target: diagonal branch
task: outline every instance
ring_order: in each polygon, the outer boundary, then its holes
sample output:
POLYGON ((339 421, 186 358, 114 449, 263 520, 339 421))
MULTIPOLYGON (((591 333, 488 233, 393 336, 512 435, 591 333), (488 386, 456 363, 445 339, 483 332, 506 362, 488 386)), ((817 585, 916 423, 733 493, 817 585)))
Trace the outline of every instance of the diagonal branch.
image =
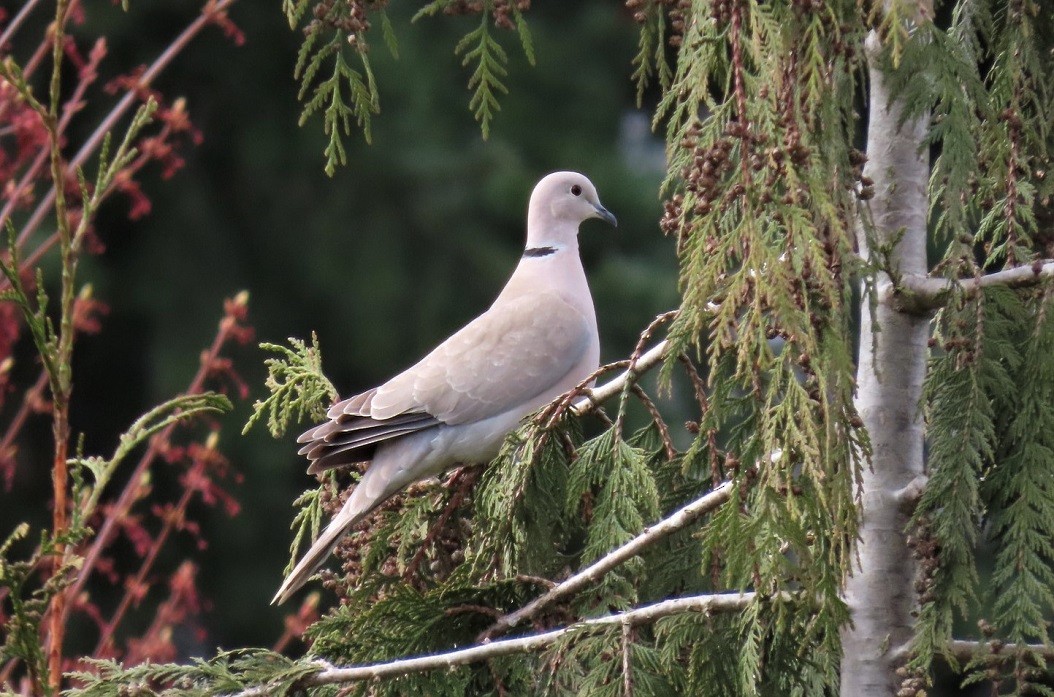
POLYGON ((634 383, 644 374, 659 364, 664 357, 668 344, 668 340, 662 340, 650 349, 642 354, 628 369, 612 380, 595 388, 585 391, 584 396, 574 402, 571 408, 576 415, 588 413, 596 408, 605 401, 621 393, 627 383, 634 383))
POLYGON ((731 482, 725 482, 712 491, 686 505, 661 521, 647 528, 639 535, 554 587, 522 608, 499 619, 477 638, 477 642, 487 642, 493 637, 513 628, 534 616, 557 601, 573 594, 596 582, 608 572, 637 555, 663 538, 686 527, 708 512, 712 511, 729 499, 733 489, 731 482))
MULTIPOLYGON (((380 679, 439 669, 447 669, 503 656, 532 651, 546 647, 573 632, 602 627, 646 624, 665 617, 689 612, 710 613, 739 611, 750 605, 758 596, 752 592, 691 596, 663 601, 624 612, 586 620, 576 624, 543 633, 492 642, 454 651, 362 666, 336 667, 324 661, 317 661, 320 671, 300 681, 297 688, 380 679)), ((263 697, 271 693, 271 685, 262 685, 236 693, 230 697, 263 697)), ((775 597, 784 600, 793 600, 794 594, 784 592, 775 597)))

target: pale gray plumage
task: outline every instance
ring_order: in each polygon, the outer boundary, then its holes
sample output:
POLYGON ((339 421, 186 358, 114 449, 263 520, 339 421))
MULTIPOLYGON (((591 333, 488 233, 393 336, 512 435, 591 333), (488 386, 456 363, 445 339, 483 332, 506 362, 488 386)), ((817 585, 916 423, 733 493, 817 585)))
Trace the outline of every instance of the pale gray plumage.
POLYGON ((528 209, 526 252, 502 292, 488 310, 446 340, 417 364, 378 387, 335 404, 328 412, 329 421, 308 430, 298 440, 305 445, 298 451, 310 459, 309 473, 370 460, 370 465, 346 503, 286 579, 272 602, 282 602, 303 585, 326 559, 342 536, 380 503, 414 481, 433 476, 459 462, 485 462, 496 455, 503 439, 525 416, 581 382, 595 370, 599 361, 599 342, 592 300, 578 253, 577 233, 581 221, 598 217, 615 225, 615 218, 600 204, 595 188, 585 176, 572 172, 557 172, 544 177, 534 188, 528 209))

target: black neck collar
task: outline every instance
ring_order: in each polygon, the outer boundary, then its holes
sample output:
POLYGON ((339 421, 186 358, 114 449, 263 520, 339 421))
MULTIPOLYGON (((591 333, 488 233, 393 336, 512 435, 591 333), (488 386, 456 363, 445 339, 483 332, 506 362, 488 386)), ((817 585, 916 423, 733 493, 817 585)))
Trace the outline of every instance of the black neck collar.
POLYGON ((523 254, 524 258, 542 257, 550 255, 557 251, 556 247, 546 246, 541 247, 530 247, 526 248, 523 254))

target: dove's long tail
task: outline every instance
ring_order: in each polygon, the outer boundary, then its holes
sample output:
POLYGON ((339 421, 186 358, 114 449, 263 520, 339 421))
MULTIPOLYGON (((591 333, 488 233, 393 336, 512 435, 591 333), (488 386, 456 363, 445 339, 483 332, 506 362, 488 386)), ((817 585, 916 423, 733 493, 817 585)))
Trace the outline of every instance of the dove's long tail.
POLYGON ((345 516, 346 506, 330 523, 308 551, 300 560, 292 571, 285 579, 272 601, 272 604, 282 604, 308 581, 311 576, 316 573, 333 551, 339 541, 358 520, 362 518, 365 513, 353 513, 349 516, 345 516))
POLYGON ((428 450, 432 433, 417 433, 388 443, 380 449, 345 504, 284 581, 271 603, 281 604, 306 583, 331 554, 342 537, 358 522, 391 496, 422 476, 422 459, 428 450))

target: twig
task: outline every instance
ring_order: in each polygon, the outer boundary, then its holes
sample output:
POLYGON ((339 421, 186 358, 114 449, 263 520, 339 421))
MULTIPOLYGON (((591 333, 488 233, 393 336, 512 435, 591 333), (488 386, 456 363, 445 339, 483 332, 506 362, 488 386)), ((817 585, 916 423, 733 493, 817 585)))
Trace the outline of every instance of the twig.
MULTIPOLYGON (((673 310, 659 315, 648 325, 640 335, 632 353, 629 358, 628 372, 634 371, 644 351, 647 344, 651 339, 656 329, 663 324, 672 321, 677 315, 679 311, 673 310)), ((614 426, 617 437, 621 440, 624 421, 629 394, 629 387, 636 384, 635 380, 624 385, 620 398, 614 426)))
POLYGON ((2 34, 0 34, 0 51, 4 51, 14 34, 29 15, 35 8, 39 4, 40 0, 27 0, 20 10, 7 26, 2 34))
MULTIPOLYGON (((700 429, 710 410, 710 405, 705 383, 694 364, 687 354, 682 353, 678 358, 682 364, 691 383, 700 409, 700 429)), ((716 487, 723 478, 719 457, 719 449, 717 445, 716 429, 710 426, 707 430, 707 445, 712 484, 716 487)))
POLYGON ((633 628, 631 623, 627 622, 622 622, 621 644, 623 683, 623 691, 624 697, 632 697, 633 691, 633 686, 631 668, 630 651, 631 639, 633 628))
POLYGON ((673 460, 677 454, 668 426, 654 403, 639 384, 634 384, 631 389, 632 393, 642 402, 656 426, 659 432, 660 438, 664 447, 665 454, 668 460, 673 460))
POLYGON ((686 527, 703 515, 715 509, 731 497, 733 486, 731 482, 725 482, 712 491, 682 507, 661 521, 649 527, 636 537, 559 584, 520 609, 501 618, 476 638, 478 642, 483 642, 510 629, 535 616, 548 606, 593 584, 609 571, 635 556, 665 537, 686 527))
POLYGON ((48 373, 42 369, 38 378, 32 386, 25 392, 20 406, 0 441, 0 455, 6 457, 9 453, 13 454, 14 443, 30 413, 38 409, 48 384, 48 373))
MULTIPOLYGON (((59 136, 63 136, 74 114, 78 112, 87 89, 97 78, 98 65, 102 58, 102 53, 98 54, 98 60, 95 59, 96 53, 93 49, 91 62, 87 66, 87 73, 82 73, 73 93, 63 106, 63 112, 56 129, 59 136)), ((47 150, 41 149, 34 160, 25 172, 13 191, 5 194, 8 200, 0 211, 0 226, 4 225, 10 217, 23 193, 37 177, 47 160, 49 155, 47 150)))
POLYGON ((1040 644, 1026 644, 1004 643, 995 641, 952 640, 949 645, 949 652, 958 659, 962 661, 968 661, 975 658, 982 658, 997 659, 1001 661, 1013 660, 1016 654, 1024 652, 1038 654, 1048 661, 1054 660, 1054 647, 1040 644))
POLYGON ((284 622, 284 632, 275 643, 271 650, 276 653, 282 653, 292 641, 301 637, 304 633, 307 627, 317 619, 320 595, 317 591, 309 594, 304 600, 297 612, 286 616, 284 622))
MULTIPOLYGON (((166 515, 163 527, 155 538, 134 579, 127 583, 124 595, 110 619, 103 628, 95 649, 91 655, 105 655, 104 652, 112 643, 114 633, 130 607, 141 599, 140 591, 147 583, 147 578, 158 556, 174 529, 184 521, 187 509, 193 496, 197 491, 193 486, 187 485, 173 510, 166 515)), ((204 474, 209 452, 215 452, 215 434, 206 445, 207 452, 198 455, 190 470, 192 481, 204 474)))
MULTIPOLYGON (((553 401, 539 412, 538 423, 544 425, 545 429, 552 428, 570 408, 574 412, 574 406, 581 395, 588 395, 595 380, 600 376, 614 370, 628 368, 629 360, 624 359, 600 366, 571 390, 553 401)), ((587 413, 575 411, 576 414, 587 413)))
MULTIPOLYGON (((297 684, 297 688, 379 679, 438 669, 447 669, 493 658, 536 650, 551 645, 569 633, 599 627, 646 624, 668 616, 691 612, 710 613, 739 611, 754 602, 757 596, 752 592, 691 596, 663 601, 624 612, 586 620, 576 624, 539 634, 498 641, 449 652, 360 666, 338 667, 321 660, 315 662, 319 667, 319 672, 303 679, 297 684)), ((229 697, 263 697, 272 693, 271 685, 262 685, 235 693, 229 697)), ((777 597, 787 600, 793 599, 793 594, 784 592, 777 597)))
MULTIPOLYGON (((72 385, 70 375, 73 333, 72 316, 76 263, 77 257, 71 243, 71 232, 64 187, 61 141, 57 130, 65 27, 70 0, 57 0, 51 40, 53 64, 49 88, 48 112, 45 122, 49 135, 49 162, 55 197, 54 208, 61 249, 61 292, 58 333, 55 339, 53 359, 59 368, 53 373, 49 367, 49 380, 52 396, 54 454, 52 466, 52 527, 50 534, 55 539, 53 577, 59 574, 66 551, 64 537, 68 528, 68 451, 70 434, 69 404, 72 385)), ((48 609, 48 685, 54 693, 61 691, 63 646, 65 628, 64 619, 70 597, 59 591, 51 597, 48 609)), ((45 367, 50 366, 43 353, 45 367)))

